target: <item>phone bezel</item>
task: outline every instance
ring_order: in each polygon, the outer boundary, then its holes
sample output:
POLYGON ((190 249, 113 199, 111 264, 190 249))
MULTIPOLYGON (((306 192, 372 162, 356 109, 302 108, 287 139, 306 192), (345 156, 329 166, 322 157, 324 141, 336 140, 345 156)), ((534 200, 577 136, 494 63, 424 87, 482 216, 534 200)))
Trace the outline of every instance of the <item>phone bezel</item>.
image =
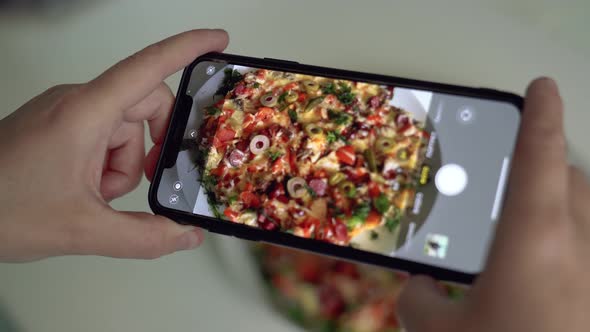
POLYGON ((149 205, 154 213, 165 216, 179 223, 194 225, 216 233, 228 235, 252 241, 261 241, 308 251, 347 260, 375 265, 413 274, 424 274, 429 275, 437 279, 465 284, 471 284, 477 275, 448 269, 346 247, 299 237, 286 233, 265 231, 252 227, 204 216, 197 216, 190 213, 172 209, 162 206, 157 199, 157 193, 165 162, 166 151, 177 148, 172 146, 172 139, 179 130, 184 131, 185 123, 178 124, 179 96, 184 96, 190 80, 193 68, 200 62, 209 61, 275 70, 329 77, 426 90, 443 93, 507 102, 512 104, 522 111, 524 101, 522 97, 512 93, 483 88, 476 88, 416 80, 397 77, 358 72, 300 64, 296 62, 273 59, 263 59, 220 53, 208 53, 198 58, 185 68, 178 89, 176 101, 148 195, 149 205))

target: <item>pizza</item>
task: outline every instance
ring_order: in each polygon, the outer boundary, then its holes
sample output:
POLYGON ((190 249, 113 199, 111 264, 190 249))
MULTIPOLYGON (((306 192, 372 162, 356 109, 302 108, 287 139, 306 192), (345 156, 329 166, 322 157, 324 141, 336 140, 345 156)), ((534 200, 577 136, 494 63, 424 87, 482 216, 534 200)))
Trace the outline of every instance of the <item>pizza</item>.
POLYGON ((283 231, 302 237, 321 240, 340 245, 349 245, 352 237, 378 227, 395 228, 413 201, 416 185, 429 136, 422 122, 418 121, 409 113, 390 104, 396 89, 389 86, 262 69, 251 69, 243 74, 229 68, 218 92, 222 97, 212 105, 205 108, 198 146, 203 155, 201 174, 202 185, 207 192, 211 209, 220 216, 231 221, 271 231, 283 231))
MULTIPOLYGON (((275 307, 294 321, 310 331, 353 332, 387 332, 402 331, 396 312, 398 296, 407 279, 407 274, 400 273, 377 267, 352 263, 285 248, 263 244, 252 245, 253 252, 265 282, 270 290, 275 307)), ((460 300, 466 295, 466 287, 439 282, 439 290, 452 301, 460 300)))

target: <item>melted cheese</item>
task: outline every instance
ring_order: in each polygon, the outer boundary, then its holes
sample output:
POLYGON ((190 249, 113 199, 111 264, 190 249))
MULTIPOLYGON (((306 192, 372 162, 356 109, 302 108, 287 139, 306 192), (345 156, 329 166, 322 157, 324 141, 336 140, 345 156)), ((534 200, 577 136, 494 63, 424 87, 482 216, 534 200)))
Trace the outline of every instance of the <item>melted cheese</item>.
POLYGON ((245 211, 239 215, 237 219, 238 222, 249 226, 258 226, 257 219, 257 213, 253 211, 245 211))
POLYGON ((214 148, 211 148, 208 154, 206 165, 206 169, 210 170, 216 168, 222 159, 223 156, 214 148))
POLYGON ((400 165, 396 160, 395 158, 391 157, 387 157, 384 162, 383 170, 382 172, 384 175, 391 171, 393 171, 399 168, 401 166, 400 165))
POLYGON ((369 147, 369 137, 365 138, 358 138, 354 140, 351 142, 356 151, 363 151, 368 149, 369 147))
POLYGON ((228 122, 234 131, 236 131, 236 135, 237 137, 241 136, 242 129, 243 127, 243 123, 245 115, 243 111, 236 110, 228 120, 228 122))
POLYGON ((307 144, 305 145, 305 149, 311 151, 310 159, 312 163, 314 163, 318 160, 325 150, 326 148, 326 142, 325 135, 322 139, 322 137, 315 137, 307 140, 307 144))
POLYGON ((300 112, 297 119, 298 122, 304 124, 314 123, 319 122, 322 118, 322 114, 321 110, 316 109, 305 112, 300 112))
POLYGON ((335 152, 333 151, 327 155, 318 160, 315 165, 318 168, 326 170, 329 173, 334 173, 339 171, 340 169, 340 164, 337 157, 335 152))
POLYGON ((289 127, 291 123, 290 119, 287 113, 288 112, 275 112, 275 113, 272 118, 272 123, 277 124, 283 127, 289 127))
POLYGON ((370 97, 377 95, 381 93, 381 86, 374 84, 367 83, 361 82, 357 82, 355 92, 367 95, 369 95, 365 97, 371 98, 370 97))
POLYGON ((281 221, 285 221, 289 219, 290 217, 288 210, 288 205, 276 200, 272 200, 269 205, 273 207, 273 216, 281 221))
POLYGON ((395 138, 397 134, 394 128, 388 127, 383 127, 379 129, 380 136, 388 138, 395 138))

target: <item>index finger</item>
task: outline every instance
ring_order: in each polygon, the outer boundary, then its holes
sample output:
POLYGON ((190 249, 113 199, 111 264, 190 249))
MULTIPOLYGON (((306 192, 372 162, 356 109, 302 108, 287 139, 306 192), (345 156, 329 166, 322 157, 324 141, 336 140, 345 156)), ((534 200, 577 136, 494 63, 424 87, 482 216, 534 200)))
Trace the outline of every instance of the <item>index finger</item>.
POLYGON ((222 30, 208 30, 202 29, 189 31, 173 36, 151 45, 118 63, 89 83, 89 88, 85 97, 94 105, 104 106, 105 110, 112 110, 119 113, 136 104, 152 92, 166 78, 189 64, 197 57, 208 52, 221 51, 228 45, 228 34, 222 30))

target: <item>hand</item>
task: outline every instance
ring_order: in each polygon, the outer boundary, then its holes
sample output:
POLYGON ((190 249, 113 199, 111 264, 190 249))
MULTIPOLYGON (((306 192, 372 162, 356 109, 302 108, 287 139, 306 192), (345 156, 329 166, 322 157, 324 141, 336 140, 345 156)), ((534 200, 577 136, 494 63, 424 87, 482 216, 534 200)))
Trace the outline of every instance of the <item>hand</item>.
POLYGON ((590 315, 586 312, 590 304, 590 294, 587 290, 590 270, 587 256, 590 252, 590 187, 586 178, 579 170, 566 163, 566 146, 563 129, 563 107, 556 84, 551 79, 538 79, 528 86, 520 133, 516 148, 506 202, 486 266, 465 299, 459 302, 452 302, 440 294, 431 279, 419 276, 411 279, 400 296, 399 317, 409 332, 448 331, 536 331, 587 331, 590 324, 590 315))
POLYGON ((174 100, 173 94, 163 80, 187 65, 200 55, 210 51, 222 51, 228 43, 227 33, 219 30, 194 30, 177 35, 150 46, 117 64, 95 79, 85 84, 55 86, 37 96, 0 122, 0 182, 4 186, 0 193, 0 261, 29 261, 51 256, 72 254, 135 258, 153 258, 179 250, 195 248, 203 240, 201 231, 193 227, 179 225, 163 217, 141 212, 121 212, 113 210, 107 202, 131 191, 138 186, 145 168, 146 177, 152 178, 174 100), (144 123, 147 119, 154 146, 146 157, 144 143, 144 123))

